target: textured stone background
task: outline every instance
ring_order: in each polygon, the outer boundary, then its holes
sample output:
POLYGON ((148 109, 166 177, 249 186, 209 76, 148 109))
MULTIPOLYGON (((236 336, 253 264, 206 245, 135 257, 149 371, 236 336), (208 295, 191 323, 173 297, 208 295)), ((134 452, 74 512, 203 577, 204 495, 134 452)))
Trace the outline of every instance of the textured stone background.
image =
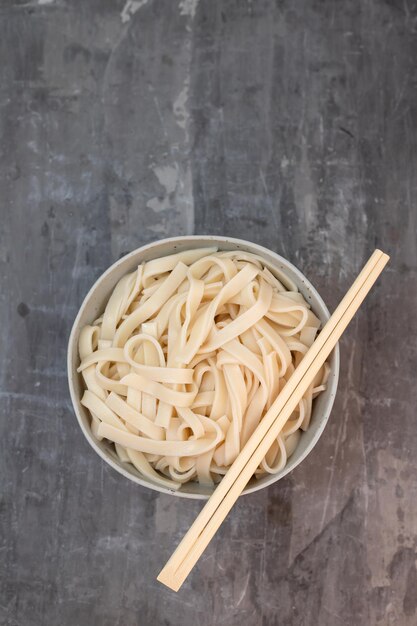
POLYGON ((417 625, 417 425, 416 421, 417 307, 417 6, 415 1, 256 0, 2 0, 0 4, 0 260, 1 264, 0 623, 6 626, 216 626, 417 625), (104 269, 122 254, 158 237, 193 233, 226 234, 253 240, 282 253, 307 274, 332 309, 376 244, 393 255, 390 265, 343 340, 340 389, 330 423, 317 448, 295 472, 270 489, 240 500, 181 592, 176 595, 156 583, 154 577, 202 505, 150 492, 133 485, 102 463, 85 442, 72 412, 67 389, 65 362, 68 332, 84 294, 104 269))

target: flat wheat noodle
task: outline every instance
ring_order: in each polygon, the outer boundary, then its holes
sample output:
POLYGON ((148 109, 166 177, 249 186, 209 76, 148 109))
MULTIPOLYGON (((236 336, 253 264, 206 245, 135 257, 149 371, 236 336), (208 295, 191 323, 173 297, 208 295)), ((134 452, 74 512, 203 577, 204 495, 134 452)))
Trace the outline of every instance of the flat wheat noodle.
MULTIPOLYGON (((79 341, 80 365, 78 369, 84 380, 85 391, 81 401, 91 416, 91 428, 95 437, 106 440, 121 462, 135 467, 139 474, 152 482, 174 490, 190 480, 211 486, 220 480, 246 443, 316 337, 320 322, 294 284, 282 271, 271 271, 259 256, 240 252, 218 252, 214 247, 182 252, 142 264, 133 272, 123 277, 115 287, 101 317, 81 331, 79 341)), ((314 398, 326 388, 330 368, 325 364, 256 470, 255 477, 281 471, 296 448, 302 431, 308 429, 314 398)))

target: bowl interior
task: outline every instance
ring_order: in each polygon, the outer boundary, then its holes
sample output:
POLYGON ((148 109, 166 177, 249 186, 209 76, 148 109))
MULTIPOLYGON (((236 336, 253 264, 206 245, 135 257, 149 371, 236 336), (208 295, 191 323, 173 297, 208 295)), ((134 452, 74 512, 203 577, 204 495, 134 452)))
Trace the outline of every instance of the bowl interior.
MULTIPOLYGON (((109 297, 120 278, 137 267, 142 262, 185 250, 211 246, 217 246, 220 251, 240 250, 257 254, 263 257, 265 264, 272 272, 283 271, 297 286, 323 324, 328 319, 329 313, 319 294, 304 276, 290 263, 275 253, 253 243, 232 238, 191 236, 187 237, 165 239, 145 246, 127 255, 114 264, 99 278, 85 298, 73 326, 69 341, 68 356, 68 373, 70 392, 76 415, 84 435, 97 453, 114 468, 125 476, 137 483, 159 491, 185 497, 207 499, 214 489, 194 483, 187 483, 177 492, 156 485, 140 475, 134 467, 129 464, 121 462, 109 444, 95 439, 90 428, 90 418, 87 410, 81 405, 80 400, 84 389, 82 378, 76 371, 79 364, 78 349, 78 339, 81 328, 101 315, 109 297)), ((243 493, 249 493, 267 486, 280 479, 300 463, 316 444, 327 422, 336 394, 339 370, 339 350, 337 346, 330 356, 329 361, 331 370, 327 388, 314 402, 311 422, 307 431, 302 433, 298 446, 281 472, 250 481, 243 493)))

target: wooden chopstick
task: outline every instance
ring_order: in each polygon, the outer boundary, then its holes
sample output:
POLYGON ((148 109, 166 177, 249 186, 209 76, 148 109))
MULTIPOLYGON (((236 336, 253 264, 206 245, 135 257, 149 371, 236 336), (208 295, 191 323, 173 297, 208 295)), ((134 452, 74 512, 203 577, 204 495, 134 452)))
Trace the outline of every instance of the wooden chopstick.
POLYGON ((371 257, 289 380, 284 388, 270 408, 245 446, 159 575, 158 580, 172 589, 177 591, 197 561, 272 444, 293 412, 301 398, 325 361, 387 262, 389 257, 377 249, 371 257))

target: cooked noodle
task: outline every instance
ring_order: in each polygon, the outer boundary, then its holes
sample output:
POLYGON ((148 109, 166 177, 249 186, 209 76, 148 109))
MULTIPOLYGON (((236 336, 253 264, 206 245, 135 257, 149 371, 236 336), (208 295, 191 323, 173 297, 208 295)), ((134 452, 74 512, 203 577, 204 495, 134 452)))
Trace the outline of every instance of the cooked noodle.
MULTIPOLYGON (((132 464, 142 476, 162 486, 177 490, 185 482, 195 480, 202 484, 211 485, 218 481, 235 459, 315 338, 320 322, 294 284, 287 276, 275 269, 273 275, 265 266, 261 257, 240 251, 220 252, 213 248, 186 251, 145 263, 119 281, 111 295, 102 317, 82 329, 79 340, 80 368, 86 388, 81 402, 91 413, 91 429, 96 438, 111 441, 121 462, 132 464)), ((302 431, 309 427, 313 399, 325 388, 330 368, 325 364, 256 471, 256 476, 281 471, 296 447, 302 431)))

